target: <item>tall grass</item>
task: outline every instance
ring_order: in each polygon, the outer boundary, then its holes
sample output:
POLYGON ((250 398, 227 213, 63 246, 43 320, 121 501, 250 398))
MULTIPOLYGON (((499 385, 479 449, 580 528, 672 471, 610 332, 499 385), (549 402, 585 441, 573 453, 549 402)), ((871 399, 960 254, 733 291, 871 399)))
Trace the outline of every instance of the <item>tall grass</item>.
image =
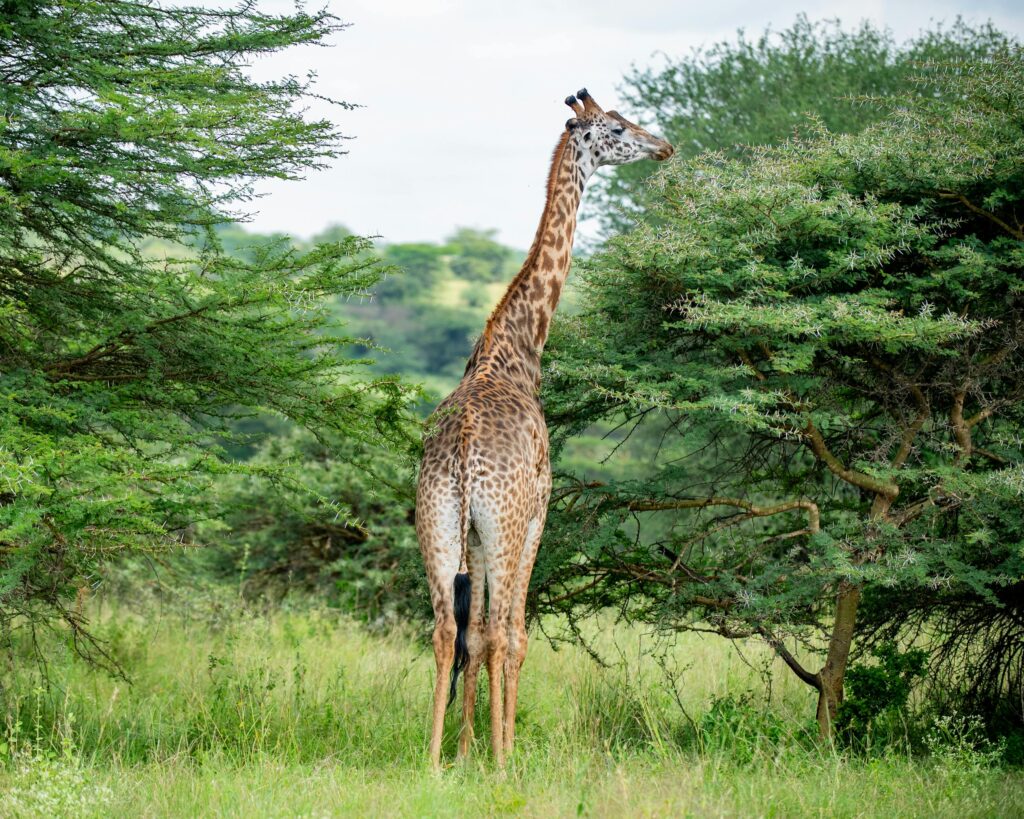
MULTIPOLYGON (((743 657, 718 640, 691 635, 658 652, 642 634, 606 625, 598 639, 607 654, 624 660, 602 669, 581 651, 533 640, 522 680, 516 751, 504 776, 492 768, 487 750, 486 697, 481 697, 475 754, 466 765, 453 765, 439 777, 428 772, 425 759, 433 663, 426 641, 400 630, 380 635, 328 611, 304 610, 255 615, 227 597, 205 605, 148 605, 139 611, 108 603, 97 615, 98 625, 133 678, 132 685, 92 671, 56 641, 47 646, 49 682, 21 656, 5 687, 6 765, 0 768, 0 815, 143 815, 152 816, 491 815, 1024 815, 1024 779, 947 724, 941 730, 960 739, 937 744, 938 752, 924 758, 898 754, 853 757, 818 745, 807 728, 813 705, 808 691, 780 672, 768 697, 760 669, 769 658, 758 645, 743 646, 743 657)), ((453 758, 458 709, 452 708, 445 752, 453 758)))

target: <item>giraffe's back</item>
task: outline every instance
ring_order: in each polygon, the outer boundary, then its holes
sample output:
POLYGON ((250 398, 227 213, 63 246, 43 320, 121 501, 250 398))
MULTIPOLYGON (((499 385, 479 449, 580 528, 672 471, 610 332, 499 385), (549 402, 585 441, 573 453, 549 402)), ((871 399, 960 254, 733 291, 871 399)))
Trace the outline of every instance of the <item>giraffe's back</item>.
POLYGON ((547 431, 540 403, 536 395, 514 382, 508 382, 486 374, 467 378, 440 404, 432 417, 433 430, 424 443, 424 470, 431 471, 439 465, 451 473, 466 465, 478 476, 506 473, 515 478, 521 467, 535 468, 539 462, 547 460, 547 431), (466 464, 453 463, 459 457, 469 458, 466 464))

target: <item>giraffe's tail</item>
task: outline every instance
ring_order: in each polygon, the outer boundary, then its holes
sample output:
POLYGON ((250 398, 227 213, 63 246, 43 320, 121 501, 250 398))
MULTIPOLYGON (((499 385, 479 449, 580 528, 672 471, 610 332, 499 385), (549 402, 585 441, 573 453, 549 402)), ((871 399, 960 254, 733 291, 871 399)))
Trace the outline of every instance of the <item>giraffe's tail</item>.
POLYGON ((454 579, 454 613, 457 629, 455 643, 454 661, 451 672, 449 697, 447 705, 450 707, 456 696, 457 682, 460 672, 468 665, 469 659, 467 636, 470 613, 471 584, 467 563, 468 538, 470 525, 470 483, 468 474, 469 452, 469 438, 463 433, 459 441, 458 476, 460 499, 460 543, 461 549, 459 570, 454 579))
POLYGON ((467 633, 470 613, 471 583, 468 573, 460 573, 455 575, 454 584, 454 613, 457 630, 455 642, 455 654, 451 674, 448 707, 455 701, 458 677, 469 661, 469 654, 467 640, 467 633))

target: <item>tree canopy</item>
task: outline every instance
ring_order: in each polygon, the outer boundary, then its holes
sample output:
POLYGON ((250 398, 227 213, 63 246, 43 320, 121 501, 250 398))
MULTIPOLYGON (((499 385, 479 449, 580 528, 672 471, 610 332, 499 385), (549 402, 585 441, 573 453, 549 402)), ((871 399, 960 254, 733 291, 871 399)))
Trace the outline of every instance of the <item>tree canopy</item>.
POLYGON ((364 241, 349 237, 300 252, 284 241, 264 243, 234 257, 225 254, 215 227, 239 219, 257 181, 270 178, 296 179, 342 153, 340 135, 329 120, 306 118, 301 104, 313 94, 312 77, 256 82, 245 69, 253 57, 301 44, 322 44, 343 27, 327 11, 266 15, 247 2, 233 9, 169 6, 141 0, 70 3, 40 0, 14 0, 0 5, 0 384, 0 616, 6 626, 55 610, 65 617, 80 648, 90 649, 78 601, 98 579, 101 562, 124 551, 157 549, 187 539, 195 521, 219 514, 209 489, 217 474, 238 468, 216 446, 237 416, 266 411, 314 431, 379 444, 394 437, 406 395, 394 380, 362 381, 359 363, 343 356, 344 333, 332 328, 326 301, 338 295, 363 293, 376 281, 380 267, 364 241), (161 259, 144 251, 155 237, 173 248, 161 259))
MULTIPOLYGON (((708 628, 728 637, 761 635, 798 676, 819 691, 819 723, 827 734, 836 716, 862 595, 874 598, 899 631, 907 611, 968 600, 1019 623, 1024 557, 1024 451, 1024 334, 1024 203, 1024 53, 1012 46, 988 58, 935 62, 920 69, 915 92, 863 101, 879 108, 881 120, 857 135, 836 135, 823 127, 778 146, 757 148, 748 160, 715 153, 670 163, 652 180, 650 217, 582 266, 582 313, 558 321, 546 361, 545 395, 557 442, 598 420, 615 419, 629 426, 659 424, 663 456, 647 478, 608 484, 564 479, 552 509, 552 532, 535 573, 539 610, 575 613, 613 605, 625 615, 667 629, 708 628), (822 656, 820 670, 797 660, 793 639, 822 656)), ((1020 652, 1009 643, 996 676, 1002 692, 1022 690, 1020 652)))
MULTIPOLYGON (((801 14, 789 28, 779 31, 767 30, 751 39, 741 30, 735 41, 723 41, 679 57, 666 57, 662 67, 635 68, 626 75, 621 91, 625 105, 673 144, 679 157, 694 157, 708 150, 742 158, 752 146, 776 144, 807 128, 811 116, 834 133, 854 133, 879 120, 881 109, 863 105, 863 97, 907 94, 916 90, 917 67, 923 62, 979 58, 1006 46, 1009 38, 990 24, 972 26, 959 19, 947 28, 939 25, 900 45, 890 32, 865 21, 854 29, 845 29, 839 20, 813 22, 801 14)), ((646 206, 644 182, 653 171, 649 163, 621 166, 599 181, 590 208, 611 233, 628 228, 646 206)))

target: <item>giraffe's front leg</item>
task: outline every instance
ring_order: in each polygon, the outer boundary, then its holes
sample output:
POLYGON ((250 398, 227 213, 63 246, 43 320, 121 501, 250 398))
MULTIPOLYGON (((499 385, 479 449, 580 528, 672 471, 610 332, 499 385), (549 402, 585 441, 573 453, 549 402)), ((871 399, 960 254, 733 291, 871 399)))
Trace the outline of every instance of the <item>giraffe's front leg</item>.
POLYGON ((529 524, 513 591, 508 631, 508 652, 505 664, 504 742, 506 753, 511 753, 514 744, 519 675, 527 653, 528 638, 525 620, 525 607, 530 578, 545 524, 547 505, 547 495, 545 491, 543 504, 539 506, 538 514, 529 524))
POLYGON ((507 627, 509 607, 507 598, 499 598, 490 605, 487 630, 487 657, 492 751, 498 768, 504 767, 505 755, 503 708, 504 694, 503 675, 508 645, 507 627))
POLYGON ((513 475, 511 479, 497 485, 491 495, 474 504, 474 526, 480 538, 486 566, 487 606, 486 642, 486 659, 489 688, 491 743, 495 761, 499 768, 504 766, 504 691, 503 676, 508 645, 508 627, 517 569, 517 561, 521 553, 519 546, 525 542, 528 514, 534 507, 523 497, 521 476, 513 475))

